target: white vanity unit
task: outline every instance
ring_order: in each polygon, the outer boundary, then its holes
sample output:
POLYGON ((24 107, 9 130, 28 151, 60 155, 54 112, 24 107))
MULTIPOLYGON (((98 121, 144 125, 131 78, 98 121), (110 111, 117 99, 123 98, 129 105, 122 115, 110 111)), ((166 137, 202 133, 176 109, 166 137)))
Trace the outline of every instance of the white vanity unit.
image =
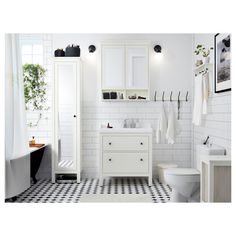
POLYGON ((213 156, 206 156, 201 158, 201 201, 204 202, 231 202, 231 158, 228 156, 217 155, 213 156))
POLYGON ((107 128, 101 128, 100 132, 100 186, 104 185, 103 184, 103 178, 108 176, 112 177, 131 176, 133 177, 138 176, 143 176, 148 177, 148 183, 150 187, 152 184, 152 128, 122 128, 118 129, 114 128, 111 129, 107 128))

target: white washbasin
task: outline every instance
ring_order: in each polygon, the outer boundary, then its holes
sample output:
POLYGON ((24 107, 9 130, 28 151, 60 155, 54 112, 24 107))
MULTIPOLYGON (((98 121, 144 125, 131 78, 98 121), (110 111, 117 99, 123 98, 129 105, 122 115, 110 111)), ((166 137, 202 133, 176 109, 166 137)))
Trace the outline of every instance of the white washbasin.
POLYGON ((206 155, 204 155, 200 158, 205 161, 207 160, 208 161, 225 161, 229 160, 229 161, 231 160, 231 156, 227 155, 210 155, 212 156, 206 155))
POLYGON ((197 145, 197 148, 196 148, 198 151, 200 155, 225 155, 225 149, 221 147, 219 147, 215 145, 197 145))
POLYGON ((100 133, 152 133, 152 128, 100 128, 100 133))

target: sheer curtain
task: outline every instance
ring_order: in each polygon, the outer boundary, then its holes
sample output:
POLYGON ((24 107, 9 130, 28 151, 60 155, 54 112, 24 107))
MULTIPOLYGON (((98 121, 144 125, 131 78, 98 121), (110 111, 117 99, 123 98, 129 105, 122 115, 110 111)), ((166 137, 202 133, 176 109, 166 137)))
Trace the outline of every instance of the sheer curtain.
POLYGON ((5 155, 6 171, 5 198, 10 198, 19 194, 30 187, 30 157, 29 153, 27 129, 24 97, 23 82, 19 41, 19 35, 13 34, 7 34, 5 40, 5 51, 6 55, 5 62, 5 155))

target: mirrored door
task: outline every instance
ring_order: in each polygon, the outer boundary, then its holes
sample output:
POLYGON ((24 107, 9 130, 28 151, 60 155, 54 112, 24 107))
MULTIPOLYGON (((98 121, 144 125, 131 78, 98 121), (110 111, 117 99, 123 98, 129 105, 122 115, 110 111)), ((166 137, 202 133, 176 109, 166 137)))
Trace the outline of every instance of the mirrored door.
POLYGON ((76 113, 77 115, 76 108, 76 63, 69 62, 67 63, 57 63, 55 68, 56 76, 56 104, 56 110, 55 114, 58 116, 56 124, 56 136, 58 141, 56 149, 57 153, 55 166, 57 170, 76 169, 76 113))
POLYGON ((127 46, 126 49, 126 61, 127 65, 126 72, 127 84, 127 88, 132 89, 146 89, 149 87, 148 74, 148 47, 146 46, 127 46))

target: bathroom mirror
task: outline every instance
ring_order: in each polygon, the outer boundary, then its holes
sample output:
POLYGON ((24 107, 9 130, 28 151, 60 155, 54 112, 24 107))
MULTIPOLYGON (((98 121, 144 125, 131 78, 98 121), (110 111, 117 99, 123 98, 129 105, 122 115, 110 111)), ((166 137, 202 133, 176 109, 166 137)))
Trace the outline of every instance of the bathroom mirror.
POLYGON ((148 48, 145 46, 127 46, 126 49, 126 59, 127 65, 126 72, 127 84, 127 88, 140 89, 147 89, 148 87, 148 48))
POLYGON ((58 148, 58 161, 57 163, 60 168, 69 168, 67 167, 73 168, 75 163, 74 162, 75 157, 74 142, 74 138, 76 129, 74 129, 74 120, 75 120, 74 116, 76 110, 75 103, 75 95, 74 88, 76 87, 75 72, 75 67, 73 63, 64 64, 59 64, 57 67, 58 99, 58 135, 59 139, 58 148))
POLYGON ((123 46, 115 45, 110 45, 108 46, 103 46, 102 51, 102 87, 108 89, 112 88, 113 89, 120 88, 124 88, 125 84, 124 79, 124 73, 125 75, 124 68, 124 48, 123 46))

